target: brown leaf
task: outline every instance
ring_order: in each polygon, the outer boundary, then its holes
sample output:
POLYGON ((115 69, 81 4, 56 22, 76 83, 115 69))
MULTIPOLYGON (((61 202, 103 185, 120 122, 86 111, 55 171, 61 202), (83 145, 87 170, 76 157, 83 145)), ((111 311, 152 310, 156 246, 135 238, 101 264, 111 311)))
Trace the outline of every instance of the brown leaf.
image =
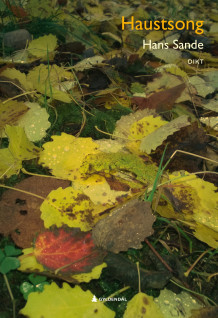
POLYGON ((155 109, 159 112, 160 112, 172 109, 176 100, 181 94, 185 88, 185 83, 181 84, 173 87, 159 92, 155 92, 148 97, 147 98, 141 97, 133 97, 132 100, 132 104, 136 104, 138 107, 138 109, 144 109, 146 108, 155 109))
MULTIPOLYGON (((154 154, 151 155, 153 160, 158 163, 159 163, 165 147, 166 143, 169 143, 166 151, 164 160, 165 162, 168 160, 175 150, 180 150, 190 152, 194 154, 205 156, 206 146, 207 141, 208 143, 208 137, 203 129, 198 127, 198 123, 196 121, 190 125, 182 128, 166 139, 161 146, 157 147, 154 154)), ((167 168, 171 171, 180 170, 185 170, 189 172, 194 172, 199 171, 199 166, 202 162, 202 159, 184 154, 178 152, 170 163, 167 168)))
MULTIPOLYGON (((11 235, 15 243, 19 246, 23 248, 30 247, 33 240, 37 232, 44 229, 44 224, 40 217, 41 213, 39 208, 42 203, 42 199, 37 198, 31 195, 12 190, 9 190, 3 193, 2 199, 0 203, 0 232, 4 235, 11 235)), ((25 179, 18 184, 14 187, 20 189, 36 194, 45 198, 51 191, 60 187, 66 188, 65 187, 69 186, 69 182, 67 181, 50 178, 38 177, 35 176, 25 179)))
POLYGON ((145 237, 150 236, 153 232, 152 225, 155 220, 155 216, 151 213, 150 203, 144 201, 140 201, 137 199, 133 199, 122 205, 114 209, 111 214, 107 217, 99 221, 95 226, 92 233, 93 239, 95 244, 107 250, 115 253, 119 253, 121 251, 125 251, 130 248, 134 248, 138 249, 142 247, 141 243, 145 237))

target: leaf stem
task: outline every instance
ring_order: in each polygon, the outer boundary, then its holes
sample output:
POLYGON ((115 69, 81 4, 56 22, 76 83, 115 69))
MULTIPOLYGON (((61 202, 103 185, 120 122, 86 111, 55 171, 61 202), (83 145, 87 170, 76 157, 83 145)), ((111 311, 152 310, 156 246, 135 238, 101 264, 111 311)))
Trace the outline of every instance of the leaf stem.
POLYGON ((13 309, 13 318, 16 318, 15 304, 15 300, 11 289, 10 286, 9 282, 6 275, 7 274, 3 274, 4 279, 9 293, 12 303, 13 309))

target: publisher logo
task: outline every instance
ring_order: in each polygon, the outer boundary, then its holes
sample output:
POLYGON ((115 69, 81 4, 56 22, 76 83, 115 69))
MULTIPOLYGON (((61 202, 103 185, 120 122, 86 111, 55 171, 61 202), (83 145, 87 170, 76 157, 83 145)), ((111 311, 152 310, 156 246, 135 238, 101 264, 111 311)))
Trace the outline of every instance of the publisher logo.
POLYGON ((92 302, 97 302, 97 299, 95 295, 93 295, 92 302))
POLYGON ((93 295, 92 302, 97 302, 98 300, 103 302, 114 301, 127 301, 126 297, 109 297, 105 298, 101 297, 98 299, 97 298, 95 295, 93 295))

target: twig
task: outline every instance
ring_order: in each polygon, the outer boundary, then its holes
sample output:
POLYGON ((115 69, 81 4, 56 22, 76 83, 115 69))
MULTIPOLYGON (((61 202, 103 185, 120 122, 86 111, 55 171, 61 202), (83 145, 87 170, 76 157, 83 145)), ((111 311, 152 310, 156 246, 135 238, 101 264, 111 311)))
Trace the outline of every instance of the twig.
POLYGON ((172 273, 173 273, 173 269, 169 266, 161 256, 154 248, 147 239, 146 237, 144 240, 146 243, 157 257, 168 270, 172 273))
POLYGON ((188 276, 193 269, 200 260, 203 256, 204 258, 204 255, 208 253, 211 249, 212 251, 212 248, 211 248, 207 250, 202 253, 190 267, 184 274, 187 278, 188 276))

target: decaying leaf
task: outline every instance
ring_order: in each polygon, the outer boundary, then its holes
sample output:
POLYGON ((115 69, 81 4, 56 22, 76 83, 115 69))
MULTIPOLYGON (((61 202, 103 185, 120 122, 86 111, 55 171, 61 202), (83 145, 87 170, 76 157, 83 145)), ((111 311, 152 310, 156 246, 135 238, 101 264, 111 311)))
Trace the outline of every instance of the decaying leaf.
MULTIPOLYGON (((138 272, 136 264, 131 261, 121 253, 117 254, 112 253, 108 253, 104 260, 107 264, 108 273, 112 278, 120 281, 123 285, 130 286, 134 289, 138 291, 138 272)), ((172 277, 172 273, 167 270, 163 270, 155 271, 156 270, 149 271, 146 269, 140 267, 140 282, 142 290, 147 290, 148 288, 161 289, 167 284, 172 277)))
POLYGON ((183 83, 168 89, 162 90, 164 91, 155 92, 150 95, 147 97, 133 97, 132 100, 132 104, 138 106, 139 109, 146 109, 144 108, 154 109, 158 112, 161 112, 169 110, 174 106, 175 102, 180 96, 185 88, 185 83, 183 83))
POLYGON ((134 178, 145 184, 151 184, 155 178, 156 172, 156 166, 150 163, 145 163, 143 159, 134 154, 118 152, 116 153, 103 153, 91 155, 87 156, 83 162, 79 171, 84 175, 90 175, 96 173, 104 173, 105 175, 110 174, 117 172, 132 173, 133 177, 134 178))
MULTIPOLYGON (((205 154, 208 138, 205 131, 202 128, 198 127, 198 123, 195 121, 189 125, 181 128, 179 131, 175 131, 173 135, 169 135, 162 145, 158 146, 154 153, 151 154, 153 161, 159 163, 165 147, 167 143, 167 149, 165 154, 164 161, 167 162, 175 150, 180 150, 192 153, 200 156, 204 156, 205 154)), ((199 157, 190 156, 186 154, 180 153, 178 152, 168 166, 169 171, 184 170, 191 172, 199 171, 199 167, 203 160, 199 157)))
POLYGON ((192 76, 189 80, 192 85, 196 88, 197 92, 197 94, 203 97, 205 97, 209 94, 213 93, 215 88, 211 86, 200 77, 198 76, 192 76))
POLYGON ((191 315, 190 318, 212 318, 218 316, 218 306, 210 306, 212 307, 207 307, 199 309, 195 309, 193 310, 191 315))
POLYGON ((184 173, 179 172, 168 176, 172 183, 168 186, 163 186, 164 194, 168 199, 169 201, 160 200, 157 210, 160 215, 167 217, 187 221, 187 224, 196 230, 196 236, 201 240, 205 242, 214 248, 218 248, 218 219, 217 214, 218 196, 215 192, 216 188, 214 185, 186 172, 184 173))
POLYGON ((32 318, 38 318, 42 317, 42 312, 44 318, 50 318, 52 314, 52 318, 69 317, 73 317, 77 318, 86 317, 92 318, 96 317, 103 318, 111 318, 115 317, 115 313, 101 302, 100 301, 92 302, 93 294, 88 290, 84 291, 78 286, 71 288, 69 284, 63 282, 63 287, 59 288, 57 284, 53 282, 51 285, 45 285, 43 293, 39 293, 35 292, 29 295, 27 303, 24 308, 20 310, 20 314, 26 315, 32 318))
POLYGON ((156 130, 152 133, 142 139, 140 147, 140 150, 144 151, 148 154, 150 154, 152 150, 155 150, 158 146, 162 144, 165 139, 170 135, 179 130, 181 128, 190 125, 190 123, 188 119, 188 116, 184 115, 172 120, 172 121, 156 130))
MULTIPOLYGON (((35 238, 36 233, 41 231, 44 227, 43 222, 40 217, 41 213, 39 208, 43 200, 29 194, 24 193, 12 190, 8 190, 2 195, 2 199, 0 203, 0 232, 4 235, 11 235, 12 239, 13 239, 17 246, 24 248, 31 246, 34 236, 35 238)), ((15 190, 17 188, 46 198, 50 191, 62 186, 63 188, 69 186, 69 182, 52 178, 36 177, 34 176, 29 178, 25 179, 15 186, 15 190)))
POLYGON ((89 197, 92 202, 97 205, 98 204, 108 204, 112 205, 117 204, 118 201, 122 199, 122 197, 126 197, 131 194, 130 193, 130 189, 127 189, 127 191, 118 191, 111 189, 109 184, 105 178, 104 177, 97 174, 95 174, 84 180, 82 179, 75 180, 73 183, 73 188, 82 191, 85 195, 89 197))
POLYGON ((116 208, 111 212, 109 216, 99 221, 94 227, 92 232, 92 236, 94 241, 96 245, 105 249, 112 252, 117 253, 128 250, 129 248, 133 248, 138 249, 142 247, 141 243, 146 237, 150 236, 153 232, 152 226, 155 220, 155 218, 150 208, 150 203, 134 199, 125 203, 121 206, 116 208))
POLYGON ((6 124, 11 125, 12 125, 22 116, 28 111, 29 107, 22 102, 12 101, 8 101, 6 104, 0 103, 0 131, 4 128, 6 124))
POLYGON ((112 207, 110 205, 102 204, 95 205, 90 199, 90 198, 81 191, 77 190, 72 187, 69 187, 64 189, 60 188, 56 190, 50 192, 48 196, 43 202, 40 208, 41 212, 41 218, 43 219, 45 227, 48 228, 53 225, 60 227, 64 224, 66 224, 70 227, 79 228, 83 231, 89 231, 92 227, 102 216, 102 212, 112 207))
POLYGON ((146 318, 151 317, 160 318, 164 318, 160 310, 153 300, 153 297, 140 292, 140 293, 137 294, 128 302, 126 310, 123 317, 126 318, 146 318))

